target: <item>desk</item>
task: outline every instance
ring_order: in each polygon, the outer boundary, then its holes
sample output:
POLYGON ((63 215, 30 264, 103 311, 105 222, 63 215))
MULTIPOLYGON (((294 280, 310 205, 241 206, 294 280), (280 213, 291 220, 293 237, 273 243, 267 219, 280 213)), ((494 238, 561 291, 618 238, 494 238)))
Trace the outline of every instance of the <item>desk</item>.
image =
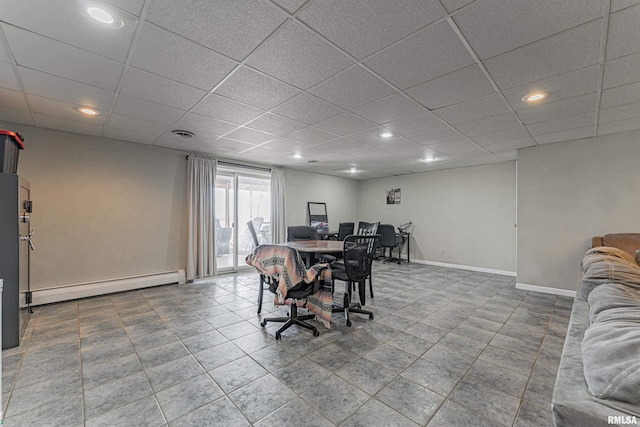
POLYGON ((324 240, 300 240, 296 241, 292 241, 283 243, 279 245, 291 247, 299 251, 298 252, 307 254, 306 261, 308 268, 315 263, 315 254, 320 253, 341 253, 343 250, 344 242, 340 241, 324 240))
POLYGON ((399 250, 399 253, 398 258, 401 259, 401 255, 403 248, 404 250, 405 243, 407 247, 406 255, 407 253, 407 263, 410 263, 410 233, 408 232, 399 232, 401 233, 396 233, 398 234, 402 237, 403 241, 403 242, 399 250))

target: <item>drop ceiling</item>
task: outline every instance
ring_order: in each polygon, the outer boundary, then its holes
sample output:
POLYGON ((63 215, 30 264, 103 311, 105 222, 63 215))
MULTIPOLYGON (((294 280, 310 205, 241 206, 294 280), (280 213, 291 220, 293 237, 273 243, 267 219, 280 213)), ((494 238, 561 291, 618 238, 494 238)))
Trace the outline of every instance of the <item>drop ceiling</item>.
POLYGON ((640 2, 633 0, 215 0, 122 0, 98 1, 4 0, 0 20, 0 120, 269 165, 277 165, 319 173, 363 179, 514 160, 520 148, 640 129, 640 2), (87 17, 86 8, 100 6, 118 19, 119 28, 106 27, 87 17), (537 90, 548 95, 536 103, 524 103, 521 98, 537 90), (92 107, 101 114, 90 118, 77 111, 81 107, 92 107), (188 140, 170 133, 178 128, 196 134, 188 140), (388 129, 394 136, 384 139, 378 135, 388 129))

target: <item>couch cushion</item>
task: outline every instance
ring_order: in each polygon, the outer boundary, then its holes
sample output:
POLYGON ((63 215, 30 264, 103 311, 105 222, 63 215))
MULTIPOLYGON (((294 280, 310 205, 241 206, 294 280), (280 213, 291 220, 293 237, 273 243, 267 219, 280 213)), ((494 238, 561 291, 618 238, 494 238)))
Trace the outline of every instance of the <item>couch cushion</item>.
POLYGON ((582 353, 585 379, 590 392, 595 398, 612 407, 640 416, 640 344, 640 288, 634 288, 618 283, 601 284, 589 294, 590 314, 591 324, 585 332, 582 344, 582 353))
POLYGON ((603 284, 612 282, 619 283, 634 287, 640 287, 640 268, 632 255, 620 249, 612 247, 598 247, 588 250, 582 261, 581 266, 582 274, 580 290, 584 298, 587 299, 591 291, 596 287, 603 284))
POLYGON ((615 234, 607 234, 603 236, 603 241, 602 246, 608 246, 613 247, 621 249, 630 254, 633 255, 635 254, 636 250, 640 249, 640 233, 619 233, 615 234))

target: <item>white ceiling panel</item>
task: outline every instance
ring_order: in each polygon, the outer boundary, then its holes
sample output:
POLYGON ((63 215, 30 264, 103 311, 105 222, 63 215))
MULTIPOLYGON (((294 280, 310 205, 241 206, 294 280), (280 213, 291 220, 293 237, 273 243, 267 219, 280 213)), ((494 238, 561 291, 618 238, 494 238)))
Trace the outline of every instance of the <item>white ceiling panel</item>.
POLYGON ((465 67, 475 62, 451 27, 446 21, 442 21, 415 34, 366 60, 364 64, 401 89, 405 89, 465 67))
POLYGON ((526 138, 530 138, 529 133, 525 129, 521 128, 512 128, 500 131, 476 136, 472 137, 474 141, 483 146, 488 145, 494 144, 526 138))
POLYGON ((410 96, 431 110, 436 109, 466 101, 475 98, 490 94, 495 92, 492 86, 486 77, 477 65, 473 65, 427 82, 404 91, 410 96))
POLYGON ((156 136, 122 129, 114 128, 108 126, 103 129, 103 135, 108 138, 119 140, 131 141, 137 143, 149 145, 153 143, 157 138, 156 136))
POLYGON ((338 115, 344 111, 338 107, 307 93, 303 93, 274 108, 273 112, 292 119, 308 124, 314 124, 331 117, 338 115))
POLYGON ((215 94, 210 94, 193 109, 195 113, 218 119, 224 121, 238 124, 242 124, 255 118, 264 113, 264 111, 244 104, 239 103, 215 94))
POLYGON ((158 137, 164 134, 169 129, 169 125, 147 120, 113 113, 111 116, 107 125, 112 128, 116 128, 133 132, 141 133, 158 137))
POLYGON ((635 131, 640 129, 640 118, 634 118, 630 119, 624 120, 614 122, 604 123, 599 126, 598 131, 598 136, 606 135, 616 133, 635 131))
POLYGON ((350 113, 344 113, 328 119, 316 124, 317 128, 331 132, 341 136, 345 136, 369 129, 376 126, 350 113))
POLYGON ((197 148, 196 152, 205 154, 206 155, 217 155, 225 157, 231 157, 234 153, 231 152, 215 145, 211 145, 207 144, 197 148))
POLYGON ((34 113, 35 118, 37 125, 42 127, 76 133, 89 135, 100 136, 102 129, 102 125, 97 125, 85 122, 74 120, 70 120, 58 117, 50 116, 38 113, 34 113))
POLYGON ((468 156, 462 156, 457 159, 465 164, 470 166, 474 166, 495 163, 503 161, 503 160, 491 153, 484 154, 468 156))
POLYGON ((456 158, 460 155, 465 156, 470 156, 484 154, 488 152, 472 141, 468 140, 459 140, 457 141, 452 141, 443 143, 435 144, 429 147, 430 148, 439 153, 447 156, 456 158))
POLYGON ((171 0, 154 0, 149 9, 147 20, 234 59, 241 60, 254 49, 285 20, 285 16, 264 2, 260 2, 252 0, 216 0, 214 7, 209 0, 191 0, 187 8, 184 3, 171 0))
POLYGON ((307 127, 298 131, 288 134, 287 137, 303 142, 307 144, 315 144, 330 140, 336 138, 337 135, 320 130, 313 127, 307 127))
POLYGON ((248 143, 256 145, 275 139, 277 136, 270 134, 246 128, 238 128, 225 135, 225 138, 248 143))
POLYGON ((180 109, 187 110, 205 96, 207 92, 164 77, 147 72, 130 66, 125 73, 122 83, 121 93, 165 105, 176 107, 180 109))
POLYGON ((131 65, 137 68, 178 81, 205 90, 210 90, 226 76, 238 63, 212 50, 147 22, 143 27, 138 43, 131 61, 131 65))
POLYGON ((382 127, 376 127, 349 136, 350 139, 360 142, 368 144, 378 144, 384 142, 403 138, 402 136, 395 134, 390 137, 384 138, 380 137, 379 134, 384 131, 389 131, 382 127))
POLYGON ((220 138, 208 144, 210 146, 227 150, 237 153, 253 148, 256 144, 251 144, 244 142, 229 139, 225 138, 220 138))
POLYGON ((161 137, 155 141, 152 145, 154 146, 190 152, 195 150, 199 150, 203 145, 201 141, 192 142, 193 140, 173 138, 174 137, 161 137))
POLYGON ((463 124, 456 125, 456 129, 465 135, 471 137, 496 132, 503 130, 515 128, 520 128, 520 123, 513 113, 508 113, 502 115, 486 118, 471 122, 467 122, 463 124))
POLYGON ((494 152, 494 156, 495 155, 505 161, 516 160, 517 158, 517 150, 506 150, 504 151, 500 151, 494 152))
POLYGON ((461 8, 462 7, 474 2, 475 0, 441 0, 441 2, 448 12, 450 13, 461 8))
POLYGON ((5 62, 0 62, 0 87, 13 90, 22 90, 22 89, 14 71, 11 63, 5 62))
POLYGON ((509 150, 514 150, 522 148, 531 147, 536 145, 535 139, 530 138, 525 138, 521 139, 502 142, 495 144, 481 144, 485 149, 493 153, 498 152, 509 150))
POLYGON ((523 103, 522 98, 526 95, 533 92, 545 92, 548 94, 543 100, 536 102, 537 106, 594 92, 598 89, 598 66, 596 65, 565 73, 564 74, 533 82, 506 90, 502 93, 515 111, 533 107, 530 103, 523 103))
POLYGON ((349 162, 357 162, 360 158, 341 152, 332 152, 324 155, 318 158, 320 162, 326 165, 328 161, 329 162, 335 162, 335 166, 339 166, 349 162))
POLYGON ((590 112, 564 118, 547 121, 526 126, 527 128, 533 136, 542 135, 550 133, 556 133, 562 131, 584 127, 589 126, 595 126, 595 112, 590 112))
POLYGON ((359 65, 357 65, 339 73, 311 88, 308 92, 336 105, 348 109, 355 108, 384 97, 394 93, 394 89, 390 86, 359 65))
POLYGON ((599 124, 623 120, 640 117, 640 102, 637 103, 624 105, 611 108, 605 109, 600 110, 599 115, 599 124))
POLYGON ((374 146, 384 151, 398 155, 406 155, 411 156, 420 155, 425 149, 425 147, 412 141, 405 138, 402 138, 390 141, 380 142, 374 146))
POLYGON ((247 160, 256 161, 262 161, 266 158, 273 157, 275 154, 273 150, 269 148, 262 146, 256 146, 246 151, 242 152, 242 158, 247 160))
POLYGON ((640 75, 637 71, 640 67, 640 54, 635 54, 606 62, 603 83, 603 88, 605 89, 637 82, 640 81, 640 75))
POLYGON ((531 124, 579 114, 590 111, 595 111, 596 103, 596 93, 592 93, 555 102, 548 103, 518 111, 518 116, 524 124, 531 124))
POLYGON ((395 94, 357 108, 353 112, 358 115, 373 122, 381 125, 390 122, 417 115, 425 110, 415 102, 399 92, 395 94))
POLYGON ((11 108, 6 108, 0 107, 0 117, 2 117, 3 121, 30 125, 32 126, 35 124, 32 117, 30 112, 11 108))
POLYGON ((305 124, 271 113, 267 113, 246 124, 246 127, 270 133, 275 135, 282 136, 300 129, 307 126, 305 124))
POLYGON ((340 138, 322 143, 315 146, 315 148, 325 150, 338 152, 342 152, 356 149, 363 150, 369 149, 366 145, 346 138, 340 138))
POLYGON ((167 124, 172 124, 185 114, 185 111, 160 104, 136 98, 122 94, 120 94, 117 99, 114 105, 113 112, 134 117, 167 124))
POLYGON ((0 108, 5 108, 18 110, 29 111, 29 108, 26 102, 23 92, 0 88, 0 108))
POLYGON ((141 11, 145 0, 104 0, 105 2, 124 10, 136 16, 140 16, 141 11))
POLYGON ((600 104, 600 108, 609 108, 615 106, 633 103, 640 102, 640 83, 634 83, 604 90, 602 92, 600 104))
POLYGON ((411 136, 410 139, 420 144, 425 145, 429 145, 437 143, 442 142, 452 141, 460 139, 465 139, 465 136, 456 130, 452 128, 443 128, 443 129, 431 132, 423 133, 411 136))
POLYGON ((585 127, 565 130, 558 132, 550 133, 542 135, 535 136, 535 139, 538 144, 542 144, 555 143, 565 141, 581 139, 588 138, 595 136, 595 126, 587 126, 585 127))
POLYGON ((216 89, 215 93, 243 103, 264 109, 270 109, 300 93, 298 89, 246 67, 241 67, 230 76, 220 87, 216 89))
POLYGON ((11 62, 11 59, 4 46, 1 42, 0 44, 0 62, 11 62))
POLYGON ((291 13, 295 13, 307 0, 272 0, 272 1, 285 9, 289 12, 291 13))
POLYGON ((550 77, 598 63, 601 26, 601 20, 596 20, 564 32, 492 58, 484 63, 488 71, 498 86, 502 90, 550 77))
POLYGON ((352 60, 335 48, 331 46, 319 36, 304 28, 299 24, 288 21, 264 44, 248 59, 247 64, 280 80, 302 89, 307 89, 354 63, 352 60))
POLYGON ((8 39, 17 64, 44 72, 113 91, 115 90, 124 66, 117 62, 60 42, 55 41, 6 24, 1 25, 8 39))
POLYGON ((260 146, 264 146, 273 150, 278 153, 286 153, 308 147, 308 145, 303 143, 302 142, 287 138, 278 138, 268 142, 260 146))
POLYGON ((612 13, 620 10, 640 3, 640 1, 638 0, 611 0, 610 10, 612 13))
POLYGON ((114 97, 115 92, 110 91, 49 74, 19 66, 19 70, 25 89, 26 93, 64 101, 83 106, 90 107, 102 110, 108 110, 114 97))
POLYGON ((609 22, 606 54, 607 60, 616 58, 634 53, 640 52, 640 27, 638 23, 640 20, 640 4, 615 13, 610 16, 609 22))
POLYGON ((481 97, 432 111, 442 119, 453 125, 481 119, 506 113, 510 111, 507 105, 501 96, 496 93, 481 97))
POLYGON ((304 147, 295 151, 299 153, 303 156, 303 158, 308 160, 311 159, 316 159, 331 153, 326 149, 324 149, 317 146, 313 146, 309 147, 304 147))
POLYGON ((193 113, 188 113, 174 124, 171 128, 176 129, 188 130, 197 133, 202 132, 210 135, 221 136, 231 131, 237 127, 237 125, 193 113))
POLYGON ((34 95, 28 95, 29 102, 33 111, 36 113, 40 113, 45 115, 67 119, 80 121, 97 125, 102 125, 105 121, 104 111, 101 115, 89 116, 83 114, 78 111, 80 105, 63 102, 61 101, 34 95))
POLYGON ((313 2, 298 15, 301 20, 343 49, 358 59, 362 59, 444 16, 442 8, 435 0, 388 0, 384 1, 374 0, 355 0, 346 2, 341 0, 325 0, 313 2))
POLYGON ((117 19, 121 20, 123 25, 119 28, 109 28, 91 19, 83 6, 83 2, 62 2, 43 0, 4 0, 2 5, 3 13, 2 21, 9 22, 18 27, 79 48, 122 63, 126 61, 138 20, 124 11, 102 4, 104 9, 117 19))
POLYGON ((420 115, 397 121, 386 124, 384 127, 406 137, 410 137, 414 135, 450 128, 432 113, 426 113, 420 115))
MULTIPOLYGON (((394 160, 398 158, 398 155, 389 152, 384 150, 372 147, 369 147, 365 150, 360 149, 350 150, 346 153, 357 157, 360 159, 369 160, 373 160, 377 162, 388 160, 394 160)), ((358 163, 359 167, 361 164, 364 169, 368 169, 367 168, 366 164, 358 163)))
POLYGON ((479 0, 454 16, 454 20, 479 57, 484 60, 566 30, 595 19, 602 17, 602 0, 564 0, 560 2, 556 0, 538 0, 534 1, 524 0, 479 0))

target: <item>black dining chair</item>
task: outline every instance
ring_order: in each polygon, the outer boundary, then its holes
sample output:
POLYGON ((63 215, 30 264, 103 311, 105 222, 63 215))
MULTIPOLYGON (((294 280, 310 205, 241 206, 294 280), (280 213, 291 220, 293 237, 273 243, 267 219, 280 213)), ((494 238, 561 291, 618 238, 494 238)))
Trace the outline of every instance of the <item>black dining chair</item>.
POLYGON ((358 230, 357 234, 360 235, 372 235, 377 234, 378 228, 380 224, 380 222, 368 223, 370 222, 364 222, 360 221, 358 226, 358 230))
POLYGON ((382 249, 382 256, 383 262, 389 261, 393 261, 400 264, 400 252, 398 254, 398 258, 393 258, 393 251, 395 248, 399 248, 399 252, 402 242, 402 237, 396 233, 394 226, 389 224, 380 224, 378 228, 378 232, 382 237, 380 244, 380 246, 382 249), (389 257, 386 257, 386 251, 387 247, 389 250, 389 257))
POLYGON ((308 240, 318 240, 318 235, 316 227, 301 225, 303 226, 291 226, 287 227, 287 241, 308 240))
MULTIPOLYGON (((260 274, 260 280, 258 302, 258 306, 257 313, 260 315, 263 301, 263 293, 265 289, 266 284, 264 275, 260 274)), ((256 230, 254 224, 253 220, 247 221, 247 226, 253 239, 254 245, 254 249, 260 246, 256 230)), ((266 289, 268 289, 267 285, 266 289)))
POLYGON ((354 223, 352 222, 347 222, 345 223, 340 223, 339 226, 337 240, 342 241, 349 235, 354 234, 354 223))
POLYGON ((350 235, 345 238, 343 255, 344 259, 344 269, 332 270, 332 276, 333 280, 340 280, 345 282, 345 293, 343 297, 343 305, 340 307, 335 307, 332 312, 344 312, 346 320, 346 324, 349 328, 352 324, 348 314, 352 312, 369 315, 369 319, 373 319, 374 315, 371 311, 363 310, 361 305, 365 305, 365 296, 366 292, 365 281, 370 274, 371 266, 375 252, 381 240, 381 235, 370 235, 366 236, 350 235), (352 283, 357 283, 359 292, 360 302, 352 302, 352 283))

